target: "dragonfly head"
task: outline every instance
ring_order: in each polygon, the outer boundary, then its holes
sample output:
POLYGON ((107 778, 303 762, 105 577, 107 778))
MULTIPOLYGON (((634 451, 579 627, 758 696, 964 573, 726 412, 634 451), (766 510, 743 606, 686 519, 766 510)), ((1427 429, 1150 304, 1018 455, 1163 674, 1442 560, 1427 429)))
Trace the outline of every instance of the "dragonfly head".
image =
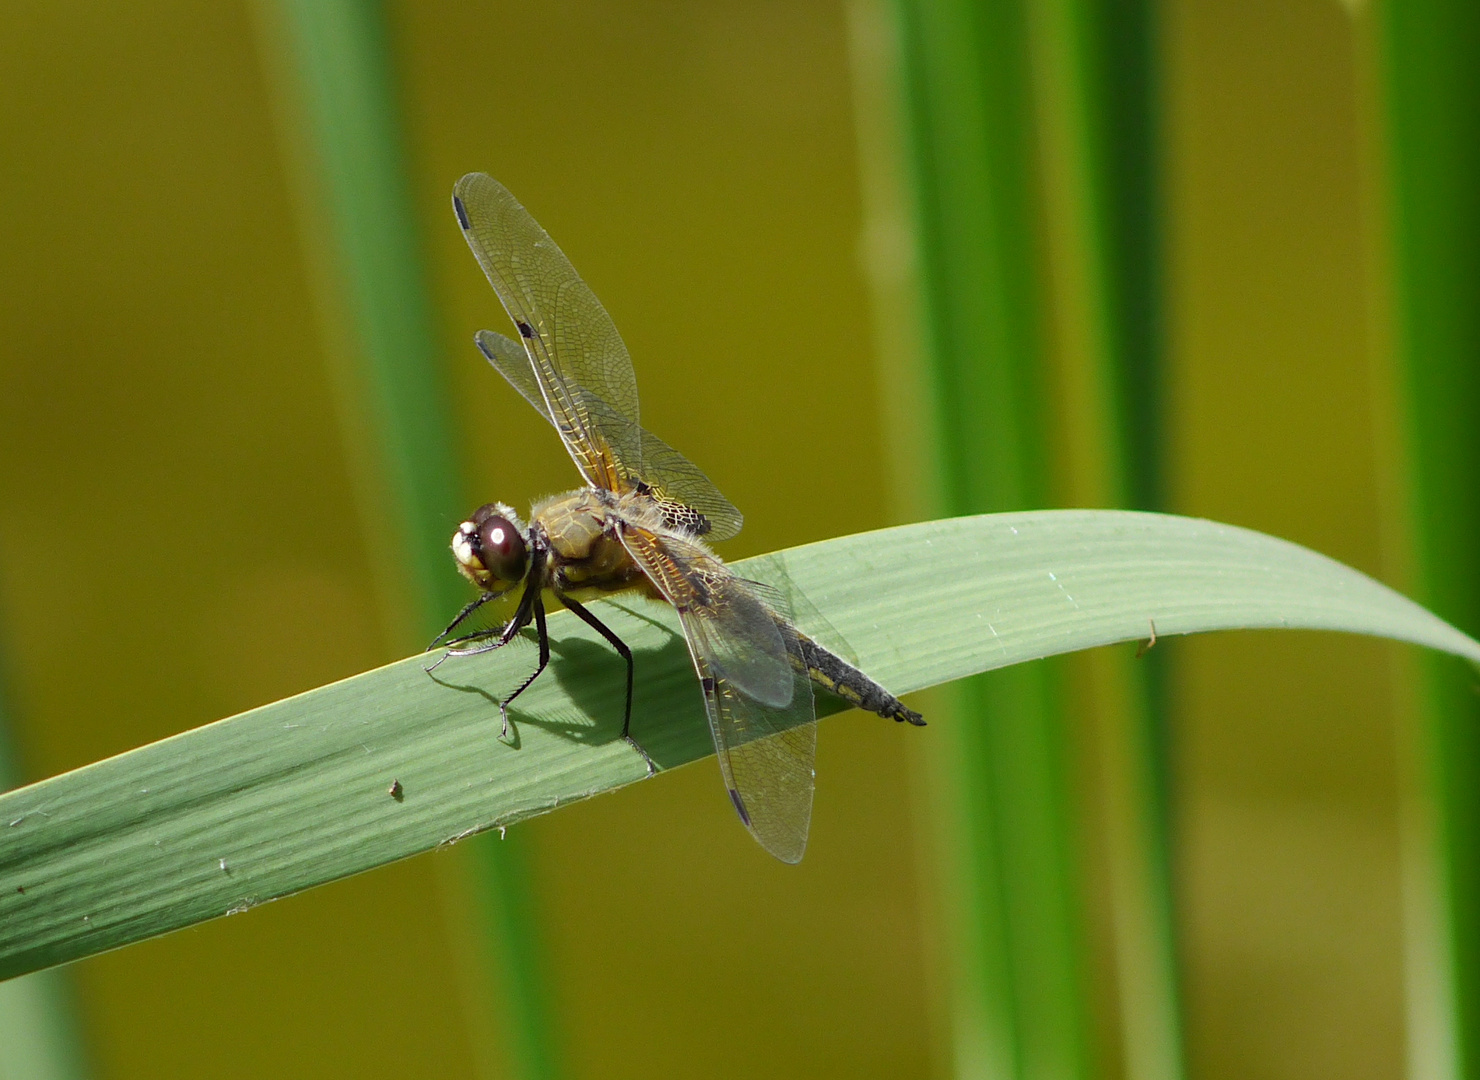
POLYGON ((485 504, 459 526, 451 541, 451 548, 461 573, 480 589, 491 592, 503 592, 524 579, 529 562, 524 530, 515 511, 504 504, 485 504))

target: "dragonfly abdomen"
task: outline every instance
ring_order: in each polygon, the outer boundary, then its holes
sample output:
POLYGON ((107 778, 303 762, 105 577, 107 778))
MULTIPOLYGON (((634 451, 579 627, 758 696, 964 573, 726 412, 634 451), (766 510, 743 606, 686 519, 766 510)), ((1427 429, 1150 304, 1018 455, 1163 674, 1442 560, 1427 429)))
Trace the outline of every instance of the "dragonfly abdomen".
POLYGON ((924 726, 925 722, 920 714, 908 708, 881 685, 852 665, 805 635, 797 632, 802 660, 806 665, 807 675, 813 682, 858 708, 901 722, 906 722, 916 726, 924 726))

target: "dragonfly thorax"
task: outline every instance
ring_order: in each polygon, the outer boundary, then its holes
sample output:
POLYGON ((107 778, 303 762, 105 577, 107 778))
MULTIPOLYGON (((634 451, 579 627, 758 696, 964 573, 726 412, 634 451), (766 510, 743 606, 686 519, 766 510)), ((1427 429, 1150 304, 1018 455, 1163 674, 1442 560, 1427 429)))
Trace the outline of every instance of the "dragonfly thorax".
POLYGON ((548 573, 555 591, 584 600, 636 588, 654 596, 640 567, 634 562, 622 539, 623 527, 646 520, 629 505, 630 498, 587 487, 555 496, 532 507, 531 543, 540 547, 548 561, 548 573))
POLYGON ((451 546, 459 571, 481 590, 499 592, 523 580, 528 568, 528 546, 524 529, 515 511, 507 505, 494 503, 482 506, 469 519, 462 522, 452 537, 451 546))

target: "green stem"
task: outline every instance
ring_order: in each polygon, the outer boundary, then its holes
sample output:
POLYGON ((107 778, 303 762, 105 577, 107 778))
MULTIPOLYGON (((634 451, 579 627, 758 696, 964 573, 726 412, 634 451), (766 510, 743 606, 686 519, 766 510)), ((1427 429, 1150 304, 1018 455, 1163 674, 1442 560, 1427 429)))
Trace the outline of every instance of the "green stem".
MULTIPOLYGON (((900 0, 898 8, 925 320, 927 363, 933 382, 945 513, 958 514, 1046 505, 1049 491, 1040 282, 1026 7, 1014 2, 980 4, 953 0, 900 0)), ((955 843, 948 880, 956 884, 956 1049, 961 1074, 1088 1076, 1077 878, 1066 777, 1067 757, 1062 706, 1054 690, 1058 669, 1035 665, 971 681, 957 696, 956 718, 940 734, 955 843)))
MULTIPOLYGON (((1412 550, 1419 594, 1460 626, 1480 626, 1480 327, 1480 64, 1480 8, 1469 0, 1387 0, 1374 11, 1378 92, 1382 104, 1392 270, 1392 308, 1397 378, 1405 396, 1412 550)), ((1432 851, 1418 856, 1417 864, 1435 867, 1436 910, 1410 923, 1435 940, 1409 943, 1417 956, 1445 955, 1448 964, 1425 963, 1422 977, 1440 985, 1410 988, 1410 994, 1437 1010, 1413 1031, 1416 1060, 1427 1060, 1442 1075, 1480 1077, 1480 799, 1480 701, 1473 692, 1473 676, 1448 665, 1428 665, 1420 797, 1431 804, 1432 851)))
MULTIPOLYGON (((298 162, 305 228, 328 252, 320 277, 328 310, 329 351, 338 357, 341 395, 352 434, 349 453, 360 465, 361 510, 373 548, 378 548, 382 591, 388 607, 404 609, 393 636, 404 648, 430 640, 467 598, 447 550, 450 533, 469 506, 453 446, 442 353, 433 328, 433 306, 411 203, 397 111, 393 66, 381 8, 370 0, 279 0, 267 14, 284 55, 278 68, 286 87, 284 115, 297 130, 290 150, 298 162)), ((515 1019, 507 1052, 514 1076, 534 1080, 557 1076, 542 982, 537 918, 528 897, 526 855, 513 838, 502 844, 479 843, 485 870, 473 882, 491 939, 483 953, 498 960, 504 1012, 515 1019)), ((449 208, 446 227, 455 227, 449 208)))
MULTIPOLYGON (((1155 25, 1148 0, 1054 0, 1034 7, 1035 50, 1053 281, 1065 467, 1072 502, 1157 510, 1162 496, 1160 260, 1157 215, 1155 25)), ((1100 811, 1107 845, 1120 1034, 1126 1076, 1171 1080, 1184 1074, 1172 877, 1163 649, 1124 670, 1090 669, 1104 797, 1100 811)))

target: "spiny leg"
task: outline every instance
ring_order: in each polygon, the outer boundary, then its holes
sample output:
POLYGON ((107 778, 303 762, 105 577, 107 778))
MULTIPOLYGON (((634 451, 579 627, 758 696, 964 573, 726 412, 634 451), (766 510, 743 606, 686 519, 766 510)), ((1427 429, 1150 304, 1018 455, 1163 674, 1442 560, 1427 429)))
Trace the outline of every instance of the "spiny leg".
MULTIPOLYGON (((485 603, 502 594, 483 592, 478 596, 467 603, 447 627, 433 639, 427 647, 427 652, 442 643, 453 630, 485 603)), ((483 632, 476 632, 475 635, 465 635, 457 640, 468 640, 483 632)), ((490 631, 484 636, 488 636, 497 631, 490 631)), ((455 642, 445 642, 450 645, 455 642)))
POLYGON ((451 649, 470 641, 482 640, 501 635, 504 627, 489 627, 445 640, 440 644, 451 649))
POLYGON ((546 616, 542 600, 536 598, 533 607, 533 613, 537 632, 539 648, 539 659, 537 668, 513 693, 499 702, 502 721, 500 739, 506 739, 509 726, 507 711, 508 705, 533 683, 547 666, 550 654, 549 640, 546 625, 546 616))
MULTIPOLYGON (((509 697, 498 702, 502 721, 499 739, 506 739, 509 727, 507 706, 534 681, 547 665, 549 657, 549 646, 543 605, 540 598, 544 564, 540 552, 536 551, 532 559, 524 590, 514 616, 500 631, 480 631, 455 639, 453 643, 498 635, 495 640, 467 650, 451 649, 426 671, 432 671, 450 655, 467 656, 492 651, 508 644, 533 619, 537 625, 540 654, 538 668, 509 697)), ((479 604, 500 594, 487 594, 469 604, 439 638, 443 637, 471 613, 479 604)))
POLYGON ((583 606, 572 599, 561 595, 560 600, 571 611, 605 638, 625 661, 627 667, 625 705, 621 737, 640 754, 647 766, 649 776, 656 774, 656 766, 647 752, 630 734, 630 726, 634 680, 634 662, 630 649, 614 632, 583 606))
POLYGON ((533 618, 537 619, 540 650, 539 667, 510 697, 499 702, 502 723, 500 739, 506 738, 508 729, 507 705, 525 689, 542 672, 548 661, 549 651, 541 593, 541 583, 543 579, 543 559, 537 549, 533 554, 524 590, 514 616, 500 634, 497 641, 467 652, 473 654, 489 651, 506 645, 533 618))
POLYGON ((507 642, 506 634, 509 627, 481 629, 450 639, 446 636, 485 603, 501 595, 497 593, 482 593, 464 607, 449 625, 428 645, 426 652, 443 644, 448 647, 448 651, 430 666, 423 669, 429 674, 435 671, 450 655, 473 655, 499 647, 507 642), (470 641, 479 641, 499 635, 500 641, 476 649, 460 650, 454 647, 470 641))
POLYGON ((449 656, 472 656, 495 650, 507 644, 513 637, 528 621, 528 617, 521 623, 518 615, 502 628, 492 628, 474 632, 451 639, 443 643, 448 649, 435 663, 423 669, 429 674, 435 671, 449 656), (486 642, 472 648, 460 649, 454 646, 471 641, 486 642), (487 642, 486 639, 497 637, 495 641, 487 642))

